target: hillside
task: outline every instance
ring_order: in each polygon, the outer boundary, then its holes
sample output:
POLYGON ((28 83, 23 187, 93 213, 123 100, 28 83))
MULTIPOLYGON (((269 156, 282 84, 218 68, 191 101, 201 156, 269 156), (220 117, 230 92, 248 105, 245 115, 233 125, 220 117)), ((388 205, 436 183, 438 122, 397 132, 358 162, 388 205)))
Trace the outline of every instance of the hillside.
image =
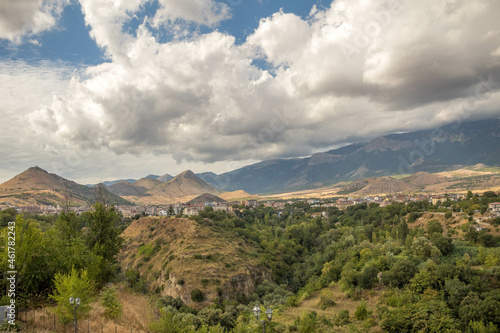
POLYGON ((163 183, 162 181, 155 179, 149 178, 145 177, 147 178, 142 178, 133 183, 134 186, 139 187, 145 188, 148 190, 150 190, 163 183))
POLYGON ((491 166, 500 166, 500 119, 462 123, 458 127, 453 124, 439 128, 439 136, 436 135, 436 130, 426 130, 408 133, 387 135, 362 144, 355 144, 326 152, 315 154, 308 158, 280 159, 261 162, 219 175, 209 174, 204 176, 206 180, 219 189, 226 191, 243 190, 251 194, 262 193, 280 193, 303 189, 317 188, 345 181, 402 174, 410 174, 421 171, 432 173, 456 169, 465 166, 475 165, 480 163, 491 166))
POLYGON ((390 177, 382 177, 378 178, 371 178, 358 180, 350 184, 343 187, 337 194, 349 194, 354 193, 360 196, 378 194, 391 194, 395 193, 408 192, 413 190, 413 187, 400 180, 395 179, 390 177))
POLYGON ((167 182, 161 183, 139 196, 137 195, 125 196, 126 199, 139 204, 165 204, 181 202, 186 202, 202 194, 207 193, 218 195, 224 192, 217 189, 199 178, 191 171, 188 170, 183 172, 167 182))
POLYGON ((208 305, 217 298, 234 300, 243 295, 248 296, 254 292, 255 285, 265 279, 270 279, 270 271, 258 265, 258 259, 251 254, 255 249, 244 241, 227 233, 220 232, 208 226, 200 225, 190 219, 142 218, 132 223, 122 234, 125 240, 125 244, 119 259, 123 270, 134 269, 140 273, 142 277, 148 281, 148 285, 151 290, 160 289, 163 296, 168 295, 181 298, 186 304, 197 308, 208 305), (191 298, 191 292, 194 288, 201 290, 205 296, 205 301, 200 303, 194 302, 191 298))
POLYGON ((113 184, 113 185, 107 187, 108 190, 113 193, 119 196, 142 196, 146 191, 147 193, 148 189, 144 187, 137 186, 133 183, 129 183, 125 181, 121 181, 121 182, 113 184))
POLYGON ((161 176, 160 175, 157 179, 156 177, 156 180, 163 182, 169 181, 170 180, 174 178, 174 177, 169 174, 165 174, 161 176))
POLYGON ((226 202, 225 200, 219 197, 208 193, 205 193, 193 199, 188 202, 190 204, 202 203, 211 202, 220 202, 218 203, 226 202))
MULTIPOLYGON (((95 201, 94 189, 88 187, 63 178, 55 174, 49 173, 38 166, 30 168, 4 183, 0 184, 0 204, 8 202, 12 205, 22 206, 29 205, 50 205, 65 204, 67 200, 73 205, 87 205, 95 201)), ((114 204, 131 204, 128 201, 106 190, 110 202, 114 204)))
POLYGON ((219 197, 227 201, 245 200, 252 199, 256 200, 260 198, 258 195, 252 195, 242 190, 237 190, 239 191, 228 192, 222 193, 219 197))
POLYGON ((116 195, 125 197, 132 196, 134 197, 147 195, 146 192, 163 183, 163 182, 157 180, 152 178, 145 177, 138 180, 134 182, 130 183, 126 181, 122 181, 114 184, 110 186, 108 186, 108 190, 116 195))
POLYGON ((418 172, 404 178, 401 180, 408 184, 415 187, 424 187, 428 185, 432 185, 442 183, 448 180, 444 177, 440 176, 436 174, 430 174, 426 172, 418 172))

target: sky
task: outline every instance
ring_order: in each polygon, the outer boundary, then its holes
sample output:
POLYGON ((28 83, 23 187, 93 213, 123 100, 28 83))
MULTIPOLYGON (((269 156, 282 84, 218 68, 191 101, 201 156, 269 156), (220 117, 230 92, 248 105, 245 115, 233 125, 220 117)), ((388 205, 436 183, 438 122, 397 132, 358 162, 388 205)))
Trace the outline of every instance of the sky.
POLYGON ((356 0, 149 0, 2 0, 0 9, 0 183, 35 165, 81 183, 87 183, 124 178, 140 178, 150 174, 177 174, 185 170, 222 173, 262 160, 298 157, 391 133, 437 128, 453 122, 500 117, 500 2, 496 0, 467 1, 463 0, 384 0, 378 1, 356 0))

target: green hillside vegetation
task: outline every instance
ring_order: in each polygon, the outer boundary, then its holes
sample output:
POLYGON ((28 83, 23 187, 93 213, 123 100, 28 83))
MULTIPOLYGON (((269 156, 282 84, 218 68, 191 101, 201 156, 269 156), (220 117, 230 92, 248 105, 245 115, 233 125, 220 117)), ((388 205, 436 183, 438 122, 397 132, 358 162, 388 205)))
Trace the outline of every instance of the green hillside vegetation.
MULTIPOLYGON (((480 195, 470 192, 467 199, 459 202, 445 201, 434 206, 427 202, 395 203, 382 208, 375 204, 358 204, 341 211, 335 208, 328 208, 328 218, 311 218, 312 214, 320 211, 301 201, 287 206, 281 211, 263 207, 237 210, 234 215, 208 208, 189 219, 141 219, 131 224, 121 235, 124 240, 118 264, 116 252, 120 244, 118 221, 112 207, 96 207, 96 212, 81 219, 61 215, 52 227, 49 221, 26 220, 19 215, 16 223, 28 241, 18 248, 18 256, 28 258, 19 275, 19 290, 23 290, 24 307, 38 299, 39 304, 54 304, 47 296, 89 284, 88 294, 94 297, 107 282, 127 284, 130 293, 147 294, 158 317, 149 327, 149 332, 255 332, 263 329, 250 312, 255 305, 274 310, 273 320, 265 327, 268 332, 498 332, 500 325, 500 236, 500 217, 482 221, 482 230, 477 231, 472 219, 487 211, 488 203, 500 201, 493 191, 480 195), (249 267, 263 267, 260 280, 232 279, 232 274, 239 276, 249 267), (235 293, 226 292, 230 285, 236 289, 241 281, 247 292, 235 293), (108 232, 107 242, 91 236, 99 230, 108 232)), ((1 256, 2 272, 6 272, 7 254, 5 248, 1 256)), ((4 228, 2 234, 4 241, 8 229, 4 228)), ((93 304, 90 296, 86 304, 93 304)))

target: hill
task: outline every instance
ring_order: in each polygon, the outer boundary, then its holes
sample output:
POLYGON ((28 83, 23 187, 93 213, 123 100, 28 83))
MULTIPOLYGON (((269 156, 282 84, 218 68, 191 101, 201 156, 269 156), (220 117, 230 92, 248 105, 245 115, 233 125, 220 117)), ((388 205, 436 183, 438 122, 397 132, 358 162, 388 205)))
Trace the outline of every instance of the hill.
MULTIPOLYGON (((121 180, 105 181, 101 183, 106 186, 110 186, 116 184, 120 182, 123 182, 132 183, 136 181, 136 179, 119 179, 121 180)), ((93 184, 91 185, 87 185, 90 186, 94 186, 98 184, 93 184)))
POLYGON ((219 197, 227 201, 245 200, 252 199, 256 200, 259 199, 259 195, 252 195, 242 190, 237 190, 239 191, 228 192, 222 193, 219 197))
POLYGON ((113 193, 119 196, 130 197, 135 197, 147 195, 146 192, 163 183, 161 181, 151 178, 145 177, 131 183, 124 181, 108 186, 108 190, 113 193))
POLYGON ((414 188, 406 183, 400 180, 395 179, 390 177, 380 177, 378 178, 373 178, 361 179, 353 182, 341 188, 341 190, 337 193, 343 195, 349 194, 353 194, 361 196, 379 194, 391 194, 405 192, 411 192, 414 188))
POLYGON ((164 204, 182 202, 186 202, 200 195, 207 193, 215 195, 220 195, 223 191, 219 190, 197 177, 194 173, 189 170, 183 172, 167 182, 161 183, 139 196, 125 196, 128 200, 142 204, 164 204))
POLYGON ((125 181, 121 181, 123 182, 116 183, 108 187, 107 189, 111 192, 119 196, 142 196, 148 189, 143 187, 135 186, 134 183, 129 183, 125 181))
POLYGON ((204 178, 214 186, 225 191, 243 190, 252 194, 290 192, 295 190, 319 188, 345 181, 353 181, 358 179, 415 173, 421 171, 432 173, 457 169, 463 166, 482 164, 493 166, 500 166, 500 120, 495 119, 444 126, 438 129, 399 134, 393 134, 377 138, 367 143, 359 143, 322 153, 317 153, 308 158, 280 159, 261 162, 219 175, 207 174, 204 178))
POLYGON ((208 193, 205 193, 193 199, 188 202, 190 204, 202 203, 209 202, 219 202, 221 203, 226 202, 225 200, 219 197, 208 193))
POLYGON ((258 259, 251 254, 255 250, 252 246, 233 235, 221 232, 211 227, 200 224, 188 219, 158 218, 142 218, 132 223, 122 234, 126 242, 119 258, 123 271, 133 269, 139 273, 143 279, 147 280, 148 285, 151 290, 161 290, 161 295, 166 296, 179 297, 190 306, 198 308, 211 304, 216 298, 234 300, 242 296, 249 296, 254 292, 256 284, 270 278, 270 272, 265 268, 258 265, 258 259), (192 301, 191 292, 194 288, 202 291, 206 300, 200 303, 192 301))
POLYGON ((147 178, 142 178, 133 183, 134 186, 139 187, 145 188, 148 190, 150 190, 159 185, 163 183, 162 181, 155 179, 149 178, 145 177, 147 178))
MULTIPOLYGON (((61 177, 55 174, 49 173, 38 166, 30 168, 0 185, 0 196, 2 202, 8 202, 12 205, 18 206, 35 205, 50 205, 65 204, 67 200, 73 205, 87 205, 92 204, 95 200, 94 189, 74 182, 61 177)), ((105 189, 107 196, 112 204, 129 204, 131 203, 105 189)))
POLYGON ((401 180, 408 184, 415 187, 424 187, 428 185, 432 185, 441 183, 446 181, 447 179, 438 175, 434 174, 430 174, 426 172, 418 172, 404 178, 401 180))
POLYGON ((175 178, 169 174, 165 174, 165 175, 160 176, 155 179, 163 182, 170 181, 168 180, 175 178))

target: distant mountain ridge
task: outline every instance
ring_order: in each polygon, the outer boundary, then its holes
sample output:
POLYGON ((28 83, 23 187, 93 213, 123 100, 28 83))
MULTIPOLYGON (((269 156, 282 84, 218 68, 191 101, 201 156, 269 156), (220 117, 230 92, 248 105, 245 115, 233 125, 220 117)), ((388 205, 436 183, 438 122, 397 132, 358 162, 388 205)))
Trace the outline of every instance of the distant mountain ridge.
POLYGON ((110 187, 110 190, 117 194, 122 193, 121 195, 128 200, 141 204, 163 204, 181 202, 186 202, 198 196, 206 193, 217 196, 223 192, 199 178, 191 171, 188 170, 181 173, 175 177, 165 182, 157 180, 144 178, 132 184, 119 183, 110 187))
MULTIPOLYGON (((76 203, 83 204, 90 204, 95 202, 95 196, 94 189, 87 186, 78 184, 72 181, 48 172, 37 166, 28 169, 0 185, 0 194, 4 201, 10 201, 19 203, 50 205, 64 204, 66 200, 76 203), (19 197, 24 197, 27 199, 19 201, 19 197)), ((128 201, 104 189, 110 203, 123 205, 130 204, 128 201)))
POLYGON ((219 175, 210 174, 203 179, 224 191, 243 190, 251 194, 264 193, 276 193, 308 188, 314 188, 333 184, 343 181, 351 181, 363 178, 388 176, 398 174, 409 174, 420 171, 437 172, 480 163, 492 166, 500 166, 500 119, 490 119, 481 121, 467 122, 457 125, 453 124, 434 130, 426 130, 400 134, 393 134, 376 138, 368 143, 358 143, 322 153, 317 153, 308 158, 280 159, 265 161, 219 175))

